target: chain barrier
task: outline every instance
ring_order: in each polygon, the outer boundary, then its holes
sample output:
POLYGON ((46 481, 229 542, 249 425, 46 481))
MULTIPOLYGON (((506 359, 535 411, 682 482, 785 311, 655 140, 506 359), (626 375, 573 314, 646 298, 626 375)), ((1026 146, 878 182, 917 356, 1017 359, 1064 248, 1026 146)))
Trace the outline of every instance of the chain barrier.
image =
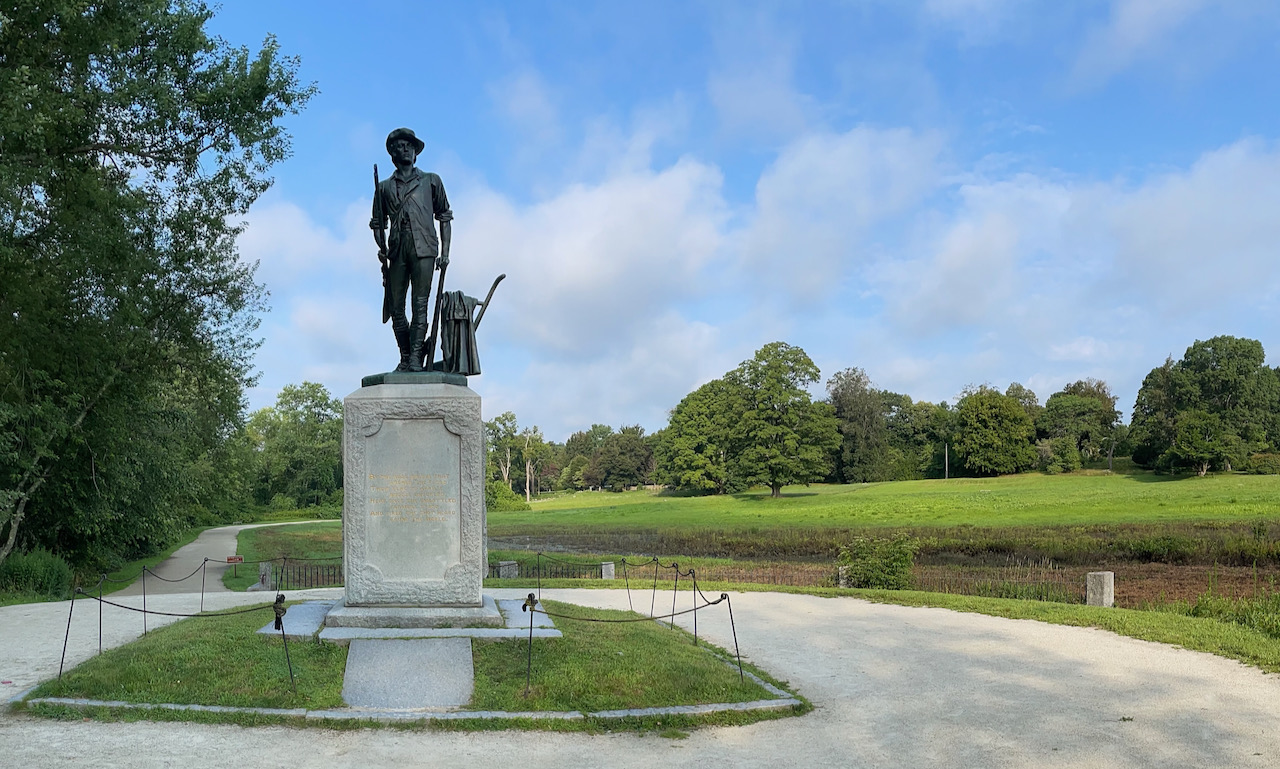
MULTIPOLYGON (((275 622, 274 629, 280 630, 292 688, 295 695, 297 694, 296 682, 288 648, 287 636, 284 629, 283 619, 287 611, 284 593, 278 593, 273 604, 236 610, 216 612, 184 613, 158 611, 135 607, 112 601, 90 594, 77 584, 74 590, 70 604, 63 648, 60 660, 58 680, 61 681, 64 669, 74 607, 77 597, 81 596, 98 602, 99 608, 99 654, 102 654, 102 606, 107 605, 143 614, 144 620, 147 615, 152 615, 183 618, 212 618, 248 614, 270 609, 274 612, 275 622)), ((97 586, 100 590, 104 580, 100 579, 97 586)))

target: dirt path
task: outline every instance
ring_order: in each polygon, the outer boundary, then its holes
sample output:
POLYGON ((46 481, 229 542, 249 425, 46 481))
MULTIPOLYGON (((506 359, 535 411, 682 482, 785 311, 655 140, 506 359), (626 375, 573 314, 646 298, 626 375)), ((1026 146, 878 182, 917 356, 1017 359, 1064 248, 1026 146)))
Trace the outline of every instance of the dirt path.
MULTIPOLYGON (((732 595, 738 638, 747 657, 795 686, 817 706, 811 715, 742 727, 700 729, 683 741, 625 734, 593 736, 534 732, 448 733, 430 731, 246 728, 172 723, 57 722, 10 714, 0 715, 0 754, 13 766, 169 767, 221 761, 268 767, 470 766, 483 767, 542 767, 628 765, 654 762, 679 767, 857 766, 862 767, 1267 767, 1280 765, 1280 679, 1225 659, 1096 631, 938 610, 871 604, 856 599, 753 593, 732 595)), ((0 608, 0 677, 26 683, 55 675, 68 610, 65 602, 0 608)), ((69 664, 86 658, 97 650, 97 613, 81 600, 73 620, 69 664)), ((625 590, 546 590, 544 596, 586 605, 626 608, 625 590)), ((141 631, 138 615, 109 607, 104 620, 108 647, 128 640, 141 631)), ((724 647, 734 644, 725 612, 699 612, 699 633, 724 647)), ((206 596, 210 609, 262 600, 260 596, 228 593, 206 596)), ((189 610, 193 595, 158 595, 155 606, 189 610)), ((338 589, 291 593, 290 598, 341 595, 338 589)), ((520 597, 522 590, 492 590, 496 597, 520 597)))

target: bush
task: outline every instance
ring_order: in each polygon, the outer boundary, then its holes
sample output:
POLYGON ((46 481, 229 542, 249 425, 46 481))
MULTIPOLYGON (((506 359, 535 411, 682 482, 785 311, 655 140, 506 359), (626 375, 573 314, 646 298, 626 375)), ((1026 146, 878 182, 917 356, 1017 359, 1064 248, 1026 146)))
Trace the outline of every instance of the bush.
POLYGON ((911 573, 915 555, 919 548, 919 543, 916 539, 903 535, 889 538, 858 537, 840 549, 837 563, 845 569, 845 579, 849 587, 887 589, 909 589, 911 585, 911 573))
POLYGON ((491 512, 526 511, 531 509, 528 503, 502 482, 491 480, 486 481, 485 494, 486 509, 491 512))
POLYGON ((282 493, 277 493, 271 499, 269 505, 269 509, 274 512, 289 511, 296 510, 298 506, 296 500, 289 496, 282 493))
POLYGON ((1036 445, 1038 457, 1038 469, 1049 474, 1069 473, 1081 468, 1082 464, 1080 453, 1074 439, 1069 437, 1058 437, 1038 441, 1036 445))
POLYGON ((1280 475, 1280 453, 1257 453, 1249 456, 1248 467, 1250 473, 1262 475, 1280 475))
POLYGON ((33 594, 58 599, 66 597, 72 585, 73 571, 69 564, 61 558, 42 548, 25 553, 12 552, 0 566, 0 591, 15 593, 33 594))

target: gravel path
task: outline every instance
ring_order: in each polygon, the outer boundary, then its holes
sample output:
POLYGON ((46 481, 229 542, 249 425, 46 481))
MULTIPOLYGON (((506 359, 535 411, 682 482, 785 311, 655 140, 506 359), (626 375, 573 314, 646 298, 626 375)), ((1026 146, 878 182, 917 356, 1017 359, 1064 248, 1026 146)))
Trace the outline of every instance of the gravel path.
MULTIPOLYGON (((268 767, 471 766, 482 768, 636 765, 654 760, 676 767, 778 767, 801 766, 902 767, 1268 767, 1280 766, 1280 679, 1229 660, 1098 631, 930 609, 871 604, 855 599, 748 592, 731 597, 743 654, 815 702, 815 713, 741 727, 700 729, 683 741, 628 734, 596 736, 534 732, 467 733, 261 728, 165 723, 59 722, 6 713, 0 716, 0 756, 11 766, 179 767, 222 762, 268 767)), ((0 680, 0 698, 56 675, 69 604, 64 602, 0 607, 0 680)), ((98 612, 92 602, 78 601, 73 618, 68 666, 97 653, 98 612)), ((104 613, 104 646, 123 644, 142 632, 138 614, 107 606, 104 613)), ((594 607, 627 608, 626 591, 546 590, 543 596, 594 607)), ((698 632, 723 647, 733 647, 727 614, 718 607, 699 613, 698 632)), ((148 595, 148 608, 194 612, 198 595, 148 595)), ((206 609, 262 602, 261 594, 207 593, 206 609)), ((290 592, 290 599, 338 597, 340 588, 290 592)), ((497 598, 520 598, 524 590, 491 590, 497 598)), ((140 606, 137 596, 120 600, 140 606)))
MULTIPOLYGON (((150 571, 161 579, 147 577, 146 590, 149 597, 154 595, 186 593, 200 593, 202 583, 200 569, 206 558, 224 561, 228 555, 237 554, 237 534, 244 529, 310 523, 317 521, 299 521, 292 522, 228 526, 209 529, 203 532, 191 543, 177 550, 167 559, 150 571)), ((206 594, 211 593, 229 592, 222 584, 222 575, 230 566, 225 563, 209 561, 203 581, 206 594)), ((142 580, 140 579, 113 595, 118 596, 142 595, 142 580)), ((238 567, 253 569, 256 574, 257 564, 238 567)))

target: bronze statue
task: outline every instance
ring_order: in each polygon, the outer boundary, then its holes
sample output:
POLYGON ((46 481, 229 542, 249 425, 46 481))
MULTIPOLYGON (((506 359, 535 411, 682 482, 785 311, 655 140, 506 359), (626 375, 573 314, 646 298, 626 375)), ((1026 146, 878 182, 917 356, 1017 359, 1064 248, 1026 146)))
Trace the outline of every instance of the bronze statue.
MULTIPOLYGON (((384 286, 383 323, 390 319, 401 356, 396 371, 421 371, 432 366, 435 345, 427 342, 429 297, 436 267, 441 269, 441 289, 449 258, 452 214, 440 176, 415 168, 416 158, 425 146, 409 128, 396 128, 386 138, 386 148, 396 168, 390 177, 376 184, 370 225, 379 249, 378 257, 383 266, 384 286), (407 296, 411 303, 411 318, 406 317, 405 304, 407 296), (434 221, 439 221, 439 238, 436 233, 434 221)), ((438 320, 431 328, 432 343, 438 334, 438 320)))

